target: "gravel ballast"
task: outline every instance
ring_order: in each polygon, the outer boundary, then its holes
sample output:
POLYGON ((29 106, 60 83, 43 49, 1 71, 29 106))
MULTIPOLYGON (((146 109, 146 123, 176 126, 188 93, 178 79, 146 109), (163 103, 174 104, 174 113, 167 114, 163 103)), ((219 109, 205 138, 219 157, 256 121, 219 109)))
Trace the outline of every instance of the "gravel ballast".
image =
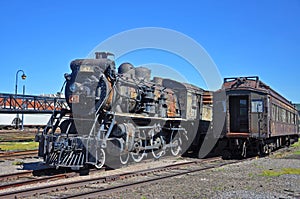
POLYGON ((116 193, 102 197, 100 198, 140 198, 138 199, 159 198, 300 198, 300 175, 287 174, 276 176, 269 176, 263 175, 263 171, 280 171, 287 168, 300 168, 300 155, 292 155, 294 150, 289 151, 283 150, 285 152, 277 152, 272 156, 256 159, 248 160, 243 162, 208 170, 190 174, 165 180, 159 183, 154 183, 149 185, 127 190, 121 193, 116 193))
MULTIPOLYGON (((279 172, 285 169, 296 169, 300 170, 300 157, 299 153, 300 147, 282 149, 265 158, 249 159, 241 162, 203 171, 175 177, 146 185, 142 185, 135 188, 131 188, 121 192, 116 192, 99 198, 132 198, 143 199, 166 198, 300 198, 300 174, 284 174, 276 176, 264 175, 264 172, 279 172)), ((36 167, 43 166, 40 159, 25 159, 23 165, 12 165, 12 161, 7 161, 0 163, 1 169, 1 173, 8 173, 20 171, 28 169, 36 169, 36 167)), ((99 173, 99 175, 107 175, 116 172, 128 171, 139 168, 143 169, 161 165, 180 160, 186 160, 181 158, 166 158, 159 161, 155 161, 143 162, 139 164, 117 170, 110 171, 106 173, 99 173)), ((79 177, 62 180, 63 181, 71 181, 79 178, 79 177)), ((53 182, 48 182, 48 184, 59 183, 57 181, 53 182)), ((71 189, 70 192, 79 191, 82 189, 74 190, 71 189)), ((80 178, 88 178, 94 176, 91 175, 80 178)), ((54 198, 50 196, 42 197, 40 198, 54 198)), ((96 187, 101 185, 95 185, 96 187)))

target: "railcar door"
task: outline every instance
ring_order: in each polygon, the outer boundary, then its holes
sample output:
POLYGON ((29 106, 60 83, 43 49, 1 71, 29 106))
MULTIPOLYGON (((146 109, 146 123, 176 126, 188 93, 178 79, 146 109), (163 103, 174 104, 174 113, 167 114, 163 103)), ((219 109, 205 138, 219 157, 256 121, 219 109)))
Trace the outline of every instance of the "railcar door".
POLYGON ((248 118, 249 101, 248 96, 229 96, 229 106, 230 126, 230 132, 249 132, 249 116, 248 118))
POLYGON ((252 135, 252 136, 259 137, 263 136, 263 137, 267 136, 270 114, 270 110, 268 110, 269 104, 268 98, 265 98, 259 95, 252 94, 251 99, 251 123, 250 127, 252 135), (266 106, 266 110, 265 108, 266 106))

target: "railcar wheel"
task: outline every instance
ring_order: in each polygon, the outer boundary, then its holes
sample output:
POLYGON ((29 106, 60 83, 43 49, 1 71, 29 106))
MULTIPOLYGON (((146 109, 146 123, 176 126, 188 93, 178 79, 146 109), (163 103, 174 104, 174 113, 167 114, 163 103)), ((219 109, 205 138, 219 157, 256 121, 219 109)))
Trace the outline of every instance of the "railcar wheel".
POLYGON ((270 149, 269 145, 267 144, 266 143, 263 147, 263 150, 264 154, 269 154, 271 150, 270 149))
POLYGON ((141 131, 138 138, 138 142, 137 140, 135 144, 135 149, 134 151, 130 153, 132 158, 135 162, 140 162, 143 158, 145 155, 145 151, 143 148, 142 150, 139 148, 146 146, 146 135, 144 131, 141 131))
POLYGON ((177 133, 174 131, 172 131, 170 143, 171 144, 170 151, 171 149, 171 154, 174 156, 178 156, 179 154, 182 150, 181 146, 182 144, 181 134, 179 130, 177 133))
POLYGON ((96 162, 95 166, 97 169, 101 169, 103 166, 105 162, 105 153, 104 149, 100 149, 98 150, 97 151, 97 155, 96 153, 97 160, 97 164, 96 162))
POLYGON ((231 159, 232 157, 233 156, 231 151, 227 149, 223 150, 221 153, 222 159, 227 160, 231 159))

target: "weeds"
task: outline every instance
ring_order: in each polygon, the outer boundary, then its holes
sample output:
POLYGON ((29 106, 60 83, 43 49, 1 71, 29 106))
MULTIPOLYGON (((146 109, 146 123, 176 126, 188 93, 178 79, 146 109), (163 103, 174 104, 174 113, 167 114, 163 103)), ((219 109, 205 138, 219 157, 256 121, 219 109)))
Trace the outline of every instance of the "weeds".
POLYGON ((293 144, 292 143, 292 147, 300 147, 300 138, 299 141, 293 144))
POLYGON ((281 176, 282 175, 289 174, 300 175, 300 168, 284 168, 279 171, 269 170, 264 170, 262 174, 262 176, 275 177, 281 176))
POLYGON ((0 142, 0 149, 3 151, 16 151, 29 150, 33 150, 38 148, 38 144, 40 143, 36 142, 0 142))
POLYGON ((16 161, 11 164, 13 165, 23 165, 25 163, 21 161, 16 161))

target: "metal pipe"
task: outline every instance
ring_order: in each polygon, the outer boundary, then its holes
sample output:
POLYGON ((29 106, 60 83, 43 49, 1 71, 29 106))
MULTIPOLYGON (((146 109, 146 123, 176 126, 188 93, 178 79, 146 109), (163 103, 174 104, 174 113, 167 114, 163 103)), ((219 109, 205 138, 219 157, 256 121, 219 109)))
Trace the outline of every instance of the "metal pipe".
MULTIPOLYGON (((22 120, 21 118, 22 125, 21 129, 23 132, 24 128, 24 114, 22 111, 22 120)), ((25 85, 23 85, 23 97, 25 94, 25 85)), ((27 108, 23 106, 26 105, 22 103, 22 109, 27 108)), ((24 98, 23 99, 24 101, 24 98)))

